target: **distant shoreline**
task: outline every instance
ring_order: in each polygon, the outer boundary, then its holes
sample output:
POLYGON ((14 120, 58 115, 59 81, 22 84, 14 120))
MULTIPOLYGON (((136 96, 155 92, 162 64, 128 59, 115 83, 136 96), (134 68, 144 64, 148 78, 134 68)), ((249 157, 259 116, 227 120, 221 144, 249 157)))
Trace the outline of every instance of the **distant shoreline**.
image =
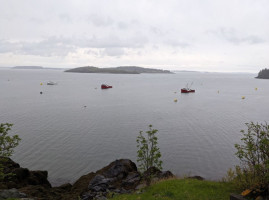
POLYGON ((168 74, 172 74, 174 73, 168 70, 165 70, 149 68, 145 68, 133 66, 126 66, 110 68, 101 68, 90 66, 86 66, 88 67, 80 67, 72 69, 67 70, 64 72, 82 73, 97 73, 116 74, 134 74, 149 73, 168 74))

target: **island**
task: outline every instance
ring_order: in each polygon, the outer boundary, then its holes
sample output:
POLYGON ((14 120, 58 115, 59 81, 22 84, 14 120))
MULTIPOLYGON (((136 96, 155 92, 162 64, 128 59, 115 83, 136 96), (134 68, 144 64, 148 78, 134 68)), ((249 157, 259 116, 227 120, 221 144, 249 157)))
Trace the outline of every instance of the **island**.
POLYGON ((88 66, 84 67, 80 67, 64 71, 66 72, 85 73, 103 73, 122 74, 132 74, 151 73, 159 73, 172 74, 172 72, 168 70, 154 69, 150 68, 146 68, 134 66, 123 66, 111 68, 100 68, 91 66, 88 66))
POLYGON ((265 68, 265 69, 260 70, 260 72, 259 72, 257 77, 255 78, 264 79, 269 79, 269 69, 265 68))

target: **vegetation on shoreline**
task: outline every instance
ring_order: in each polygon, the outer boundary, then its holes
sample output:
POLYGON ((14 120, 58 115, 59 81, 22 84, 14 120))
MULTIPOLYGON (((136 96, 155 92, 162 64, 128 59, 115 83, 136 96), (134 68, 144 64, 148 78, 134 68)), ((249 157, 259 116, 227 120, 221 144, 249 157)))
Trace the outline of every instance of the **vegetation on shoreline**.
POLYGON ((133 74, 150 73, 172 73, 171 71, 165 70, 155 69, 138 67, 134 66, 126 66, 110 68, 101 68, 90 66, 86 66, 88 67, 80 67, 72 69, 66 70, 65 72, 85 73, 103 73, 122 74, 133 74))
POLYGON ((223 182, 206 181, 202 181, 194 179, 172 179, 168 180, 164 180, 145 188, 144 192, 141 193, 117 195, 111 199, 116 200, 174 200, 178 199, 199 200, 228 200, 230 193, 238 193, 239 191, 235 189, 233 185, 229 183, 223 182))
MULTIPOLYGON (((18 146, 20 140, 21 140, 18 135, 11 136, 7 135, 9 134, 8 132, 10 131, 13 124, 5 123, 1 123, 0 126, 0 161, 2 161, 9 157, 13 154, 14 150, 15 147, 18 146)), ((5 174, 4 171, 4 167, 0 162, 0 181, 9 176, 13 174, 5 174)))
POLYGON ((146 177, 142 177, 146 180, 147 185, 150 185, 152 178, 153 178, 151 173, 156 169, 161 171, 162 169, 162 161, 160 160, 161 156, 161 154, 160 150, 157 145, 158 143, 158 138, 156 135, 158 131, 157 129, 153 129, 151 124, 150 126, 149 124, 149 130, 145 132, 145 137, 143 131, 140 131, 136 141, 138 150, 137 151, 137 161, 139 168, 141 174, 142 174, 147 171, 148 173, 146 177))
POLYGON ((246 123, 247 131, 241 129, 242 136, 241 140, 243 144, 235 144, 235 148, 237 149, 236 156, 240 159, 241 163, 240 165, 236 166, 234 170, 230 169, 228 172, 226 179, 235 185, 235 186, 242 191, 244 190, 248 190, 247 195, 256 197, 259 196, 269 196, 269 126, 267 123, 263 124, 256 123, 250 122, 252 123, 246 123))
POLYGON ((260 72, 259 72, 257 77, 255 78, 264 79, 269 79, 269 69, 265 68, 265 69, 260 70, 260 72))
POLYGON ((158 142, 158 139, 156 135, 158 131, 157 129, 153 129, 151 124, 150 126, 149 124, 149 130, 145 132, 145 137, 143 131, 139 131, 139 135, 137 138, 137 149, 138 147, 137 156, 137 161, 139 165, 139 168, 142 173, 146 171, 150 168, 152 167, 156 167, 157 169, 162 170, 162 161, 160 160, 161 156, 160 150, 157 146, 158 142))

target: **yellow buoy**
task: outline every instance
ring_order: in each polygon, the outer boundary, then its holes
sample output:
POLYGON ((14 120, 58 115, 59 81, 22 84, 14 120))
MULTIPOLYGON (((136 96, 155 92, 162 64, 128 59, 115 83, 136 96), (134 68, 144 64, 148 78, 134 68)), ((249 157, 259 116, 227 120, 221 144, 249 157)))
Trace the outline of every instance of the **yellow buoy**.
POLYGON ((245 99, 245 96, 242 96, 242 99, 245 99))
POLYGON ((177 99, 174 99, 174 102, 177 102, 177 99))
POLYGON ((255 88, 256 92, 258 89, 259 88, 255 88))
POLYGON ((40 83, 40 85, 43 85, 43 83, 40 83))

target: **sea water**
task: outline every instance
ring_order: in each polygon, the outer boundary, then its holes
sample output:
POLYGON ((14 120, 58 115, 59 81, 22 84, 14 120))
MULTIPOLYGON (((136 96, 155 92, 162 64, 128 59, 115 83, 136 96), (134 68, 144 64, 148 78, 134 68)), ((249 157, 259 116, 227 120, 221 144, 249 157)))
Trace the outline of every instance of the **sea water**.
POLYGON ((245 123, 252 121, 262 123, 269 120, 268 104, 269 96, 269 87, 268 80, 255 79, 255 74, 214 73, 184 72, 173 74, 98 74, 66 73, 61 70, 28 70, 0 69, 0 123, 13 123, 11 134, 18 134, 22 139, 12 158, 22 166, 34 170, 48 170, 50 183, 57 185, 67 182, 73 182, 83 175, 100 169, 116 159, 128 158, 136 162, 136 138, 141 130, 146 131, 150 123, 158 131, 158 145, 162 154, 163 166, 164 170, 170 170, 178 176, 191 175, 199 175, 212 180, 217 180, 223 177, 228 169, 239 163, 238 159, 234 156, 235 151, 234 144, 240 142, 241 135, 240 130, 246 128, 245 123), (197 92, 182 95, 179 90, 188 84, 197 92), (113 89, 101 90, 100 87, 102 83, 113 85, 113 89), (50 80, 59 84, 51 86, 45 84, 50 80))

